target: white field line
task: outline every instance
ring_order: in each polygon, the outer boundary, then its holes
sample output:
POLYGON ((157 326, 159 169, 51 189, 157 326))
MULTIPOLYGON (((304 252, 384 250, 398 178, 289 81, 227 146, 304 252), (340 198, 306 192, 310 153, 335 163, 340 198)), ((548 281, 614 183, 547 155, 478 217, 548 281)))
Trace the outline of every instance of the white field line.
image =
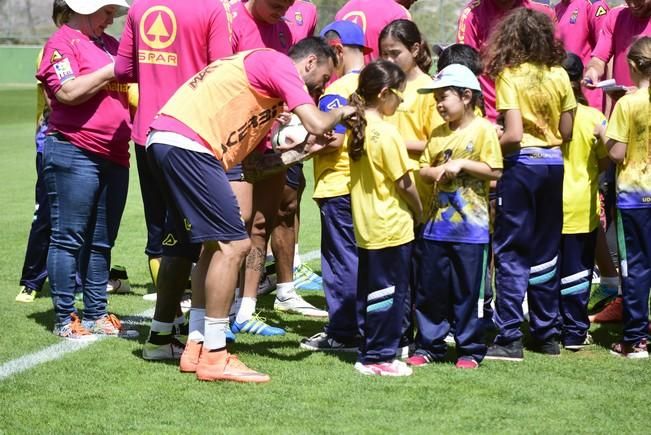
MULTIPOLYGON (((108 337, 100 337, 95 341, 78 343, 71 341, 64 341, 47 347, 39 351, 8 361, 0 366, 0 381, 12 376, 23 372, 43 363, 59 359, 70 353, 76 352, 108 337)), ((123 318, 123 324, 137 323, 143 320, 152 318, 154 309, 149 309, 141 313, 123 318)), ((320 250, 314 250, 301 255, 301 259, 306 262, 314 260, 320 257, 320 250)))

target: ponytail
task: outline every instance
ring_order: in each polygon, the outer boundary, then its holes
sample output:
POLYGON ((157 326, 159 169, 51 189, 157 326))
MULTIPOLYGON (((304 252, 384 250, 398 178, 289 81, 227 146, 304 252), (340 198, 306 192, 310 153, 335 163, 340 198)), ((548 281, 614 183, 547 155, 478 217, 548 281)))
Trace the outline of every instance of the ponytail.
POLYGON ((350 95, 348 103, 350 105, 356 109, 355 116, 347 121, 347 125, 349 129, 348 148, 348 152, 350 157, 354 162, 360 159, 364 151, 365 133, 367 122, 365 116, 365 100, 356 92, 350 95))
POLYGON ((381 41, 387 37, 391 37, 401 42, 410 52, 415 44, 419 44, 418 52, 414 60, 416 64, 424 73, 428 74, 433 62, 431 48, 419 30, 417 26, 413 21, 404 19, 399 19, 393 21, 383 28, 379 36, 379 45, 381 45, 381 41))
POLYGON ((421 40, 419 45, 419 49, 415 61, 416 63, 423 73, 429 74, 429 71, 433 64, 431 49, 428 43, 421 34, 421 40))

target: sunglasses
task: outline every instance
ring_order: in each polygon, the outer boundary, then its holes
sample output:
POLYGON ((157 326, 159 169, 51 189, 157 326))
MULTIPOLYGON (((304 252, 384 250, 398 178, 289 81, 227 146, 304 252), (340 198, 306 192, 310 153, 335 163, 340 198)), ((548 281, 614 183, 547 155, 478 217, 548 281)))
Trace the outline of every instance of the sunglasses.
POLYGON ((399 99, 401 103, 404 102, 404 96, 403 92, 393 88, 389 88, 390 91, 399 99))

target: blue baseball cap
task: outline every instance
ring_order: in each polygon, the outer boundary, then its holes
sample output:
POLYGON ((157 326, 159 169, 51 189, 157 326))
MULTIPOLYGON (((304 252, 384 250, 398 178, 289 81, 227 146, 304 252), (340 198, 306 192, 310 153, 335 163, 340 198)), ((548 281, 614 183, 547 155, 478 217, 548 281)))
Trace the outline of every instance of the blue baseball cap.
POLYGON ((356 46, 361 48, 365 54, 372 52, 371 48, 367 47, 363 30, 359 25, 351 21, 339 20, 340 21, 335 21, 329 24, 321 30, 320 35, 323 38, 328 32, 332 31, 338 34, 342 44, 346 46, 356 46))

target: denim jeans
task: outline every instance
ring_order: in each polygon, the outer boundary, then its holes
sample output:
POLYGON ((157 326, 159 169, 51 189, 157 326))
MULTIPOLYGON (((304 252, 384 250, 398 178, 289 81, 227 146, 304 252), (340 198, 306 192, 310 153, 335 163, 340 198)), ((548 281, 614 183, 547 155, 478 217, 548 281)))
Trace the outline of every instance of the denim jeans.
POLYGON ((51 237, 47 265, 54 308, 57 323, 67 323, 74 311, 75 272, 79 270, 83 287, 85 320, 96 320, 106 314, 107 296, 106 290, 111 250, 117 235, 126 200, 128 185, 129 169, 82 149, 55 136, 48 136, 45 142, 43 157, 44 166, 43 171, 51 215, 51 237))

